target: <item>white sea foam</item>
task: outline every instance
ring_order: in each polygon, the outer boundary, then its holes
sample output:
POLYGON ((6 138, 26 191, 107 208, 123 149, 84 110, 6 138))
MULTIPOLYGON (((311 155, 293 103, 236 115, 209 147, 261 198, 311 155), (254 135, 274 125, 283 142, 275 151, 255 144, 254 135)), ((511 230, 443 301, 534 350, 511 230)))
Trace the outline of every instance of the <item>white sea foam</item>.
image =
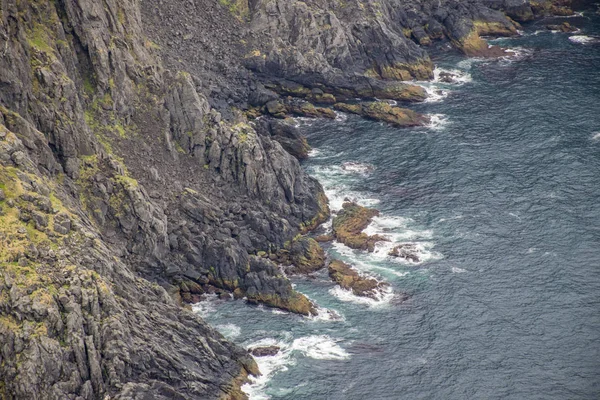
POLYGON ((350 161, 342 163, 341 167, 343 171, 353 173, 363 174, 364 175, 369 173, 373 171, 375 168, 374 166, 370 164, 350 161))
POLYGON ((592 136, 592 140, 600 140, 600 130, 599 132, 595 132, 591 135, 594 135, 592 136))
MULTIPOLYGON (((405 271, 398 271, 392 268, 381 265, 380 261, 384 260, 387 256, 387 252, 384 251, 380 252, 376 249, 374 253, 366 253, 351 249, 341 243, 336 242, 332 244, 337 254, 341 255, 357 270, 362 273, 370 273, 374 272, 389 275, 394 275, 399 277, 403 277, 409 273, 405 271)), ((387 242, 379 242, 383 244, 387 242)))
POLYGON ((373 252, 368 255, 375 260, 381 261, 389 259, 400 264, 419 264, 428 261, 442 258, 441 254, 433 251, 434 244, 431 241, 434 233, 430 230, 418 230, 411 227, 412 219, 400 217, 378 216, 373 218, 372 223, 363 231, 369 235, 377 235, 385 237, 388 241, 381 241, 376 244, 373 252), (402 243, 410 242, 414 247, 420 261, 418 263, 397 257, 390 257, 389 254, 393 248, 402 243))
POLYGON ((436 67, 433 72, 434 72, 434 82, 439 83, 439 82, 451 84, 460 85, 467 83, 472 82, 472 76, 467 72, 457 69, 447 69, 436 67), (450 74, 450 82, 443 82, 439 79, 441 79, 441 74, 445 74, 450 74))
POLYGON ((298 351, 302 353, 306 356, 314 359, 327 360, 344 360, 350 358, 350 356, 343 348, 338 345, 334 339, 327 335, 314 335, 312 336, 302 337, 294 340, 292 344, 292 351, 298 351))
POLYGON ((321 150, 316 148, 313 148, 309 151, 308 156, 312 158, 316 158, 321 154, 321 150))
POLYGON ((261 373, 261 376, 249 376, 250 382, 242 386, 242 390, 248 395, 250 400, 266 400, 271 398, 264 391, 267 383, 273 376, 279 372, 286 371, 289 365, 295 364, 295 361, 292 357, 290 347, 286 342, 270 338, 266 338, 251 344, 248 348, 268 346, 277 346, 281 349, 275 356, 257 357, 255 359, 261 373))
POLYGON ((349 188, 349 184, 356 174, 349 171, 345 171, 341 166, 317 166, 312 168, 312 173, 319 181, 323 186, 325 192, 329 200, 330 207, 333 211, 340 210, 344 202, 348 199, 364 206, 372 206, 378 204, 379 200, 363 193, 353 191, 349 188))
POLYGON ((345 317, 335 310, 322 307, 317 307, 317 315, 313 315, 309 317, 306 317, 306 320, 316 322, 345 321, 345 317))
POLYGON ((215 328, 224 336, 229 339, 234 339, 240 335, 241 333, 241 328, 238 326, 234 324, 224 324, 222 325, 216 325, 215 328))
POLYGON ((571 18, 582 17, 587 18, 589 17, 585 17, 583 12, 574 12, 574 14, 572 15, 562 16, 562 18, 571 18))
POLYGON ((393 290, 389 286, 381 290, 377 295, 375 299, 369 297, 357 296, 352 293, 352 291, 343 289, 339 286, 335 286, 329 290, 329 293, 340 300, 346 302, 351 302, 357 304, 367 305, 371 308, 378 308, 388 306, 394 296, 393 290))
POLYGON ((314 118, 302 117, 292 117, 291 120, 293 121, 291 125, 295 126, 293 127, 307 126, 309 127, 313 125, 314 121, 315 121, 314 118))
POLYGON ((467 58, 457 63, 457 67, 463 70, 471 70, 473 66, 473 64, 484 61, 486 60, 484 58, 470 57, 472 58, 467 58))
POLYGON ((506 63, 511 63, 515 61, 520 61, 532 55, 533 50, 520 47, 515 47, 513 48, 509 48, 504 51, 506 55, 500 58, 501 62, 506 63))
POLYGON ((434 103, 439 102, 443 100, 449 96, 450 92, 449 90, 442 89, 433 85, 426 86, 422 85, 425 90, 427 94, 427 97, 424 102, 427 103, 434 103))
POLYGON ((215 294, 209 294, 205 296, 205 300, 199 302, 192 305, 192 310, 199 315, 204 318, 216 311, 215 303, 218 301, 218 296, 215 294))
POLYGON ((584 35, 573 35, 568 38, 571 42, 579 44, 587 44, 596 42, 600 41, 598 38, 588 36, 584 35))
POLYGON ((451 271, 454 273, 463 273, 467 272, 466 270, 458 267, 452 267, 451 271))
POLYGON ((440 131, 444 129, 449 124, 449 120, 447 116, 443 114, 430 114, 429 116, 430 120, 429 124, 425 125, 429 128, 436 131, 440 131))
POLYGON ((342 347, 338 345, 336 340, 327 335, 313 335, 295 339, 290 343, 289 341, 270 338, 263 339, 252 343, 246 347, 250 348, 268 346, 277 346, 281 349, 275 356, 255 357, 258 366, 261 373, 259 377, 249 376, 250 383, 243 385, 242 390, 248 395, 250 400, 267 400, 271 397, 263 391, 269 380, 273 378, 276 374, 287 370, 289 366, 296 364, 296 355, 301 354, 312 359, 342 361, 351 357, 342 347))
POLYGON ((348 115, 345 113, 337 111, 334 111, 336 116, 335 119, 335 121, 339 122, 343 122, 347 120, 348 119, 348 115))

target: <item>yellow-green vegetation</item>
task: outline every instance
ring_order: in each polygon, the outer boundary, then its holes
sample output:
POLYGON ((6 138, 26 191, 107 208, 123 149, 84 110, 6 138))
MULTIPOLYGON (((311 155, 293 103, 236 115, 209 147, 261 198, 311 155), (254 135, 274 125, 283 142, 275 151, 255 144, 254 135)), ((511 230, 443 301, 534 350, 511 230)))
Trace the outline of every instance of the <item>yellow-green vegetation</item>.
POLYGON ((174 145, 175 148, 177 152, 182 154, 186 154, 186 152, 180 144, 179 142, 175 142, 174 145))
POLYGON ((514 26, 508 27, 499 22, 474 21, 472 30, 467 36, 458 40, 453 40, 453 43, 462 51, 467 55, 472 56, 493 56, 491 57, 501 56, 503 53, 502 49, 497 46, 489 47, 487 42, 480 37, 480 35, 507 36, 512 36, 518 33, 514 26))
POLYGON ((373 251, 376 242, 386 240, 385 238, 378 235, 369 236, 363 232, 371 222, 374 216, 379 215, 379 211, 365 207, 360 206, 355 203, 348 202, 343 204, 343 209, 333 218, 332 225, 333 232, 337 240, 351 248, 363 250, 373 251))
MULTIPOLYGON (((390 83, 390 84, 381 89, 375 88, 372 89, 372 95, 377 98, 382 99, 389 99, 403 101, 410 101, 417 102, 425 100, 427 97, 427 93, 423 87, 416 85, 401 83, 390 83)), ((359 92, 360 97, 370 97, 371 93, 367 92, 363 93, 359 92)))
POLYGON ((147 39, 144 43, 144 46, 149 49, 156 50, 160 50, 161 48, 161 46, 151 40, 147 39))
POLYGON ((421 126, 429 122, 429 117, 415 112, 411 110, 393 106, 385 102, 373 102, 371 103, 356 104, 338 103, 334 104, 334 108, 341 111, 357 114, 374 120, 386 122, 396 126, 403 127, 421 126))
POLYGON ((479 35, 483 35, 484 36, 488 35, 501 36, 512 36, 517 34, 516 28, 512 25, 508 27, 502 23, 498 22, 474 21, 474 29, 476 29, 479 35))
POLYGON ((255 139, 255 132, 253 128, 245 122, 240 122, 233 126, 232 129, 240 144, 242 144, 255 139))
POLYGON ((260 50, 256 49, 254 49, 245 55, 244 58, 247 58, 260 57, 264 59, 266 59, 266 54, 262 53, 261 52, 260 50))
MULTIPOLYGON (((87 125, 92 131, 99 142, 109 154, 113 154, 113 147, 111 139, 117 137, 121 139, 131 138, 137 134, 137 128, 133 123, 127 124, 113 110, 113 100, 110 92, 108 90, 103 96, 99 96, 95 99, 84 113, 84 117, 87 125)), ((86 92, 94 93, 94 88, 89 80, 84 80, 84 87, 86 92)))
POLYGON ((225 7, 237 18, 242 21, 248 19, 249 15, 249 9, 248 0, 219 0, 220 4, 225 7))
POLYGON ((262 303, 268 306, 290 311, 291 312, 307 316, 312 314, 316 316, 317 312, 313 303, 300 293, 293 291, 289 298, 285 299, 278 295, 273 294, 269 295, 265 294, 259 294, 252 296, 246 295, 249 302, 256 303, 262 303))
POLYGON ((50 34, 48 33, 47 29, 43 24, 35 23, 32 30, 27 32, 27 40, 30 46, 49 55, 54 55, 54 49, 51 44, 52 43, 50 34))
POLYGON ((321 246, 314 239, 306 237, 301 237, 296 239, 291 243, 290 260, 294 266, 294 272, 303 273, 310 273, 321 269, 325 264, 325 253, 321 246))
POLYGON ((317 201, 319 208, 317 214, 311 219, 300 224, 299 229, 301 234, 305 234, 317 228, 321 224, 325 222, 329 219, 330 215, 329 203, 327 197, 324 192, 319 192, 317 196, 317 201))
POLYGON ((331 279, 341 287, 347 290, 351 290, 354 294, 358 296, 375 297, 377 294, 377 289, 387 286, 383 283, 378 281, 372 277, 361 275, 348 264, 338 260, 332 260, 328 267, 328 272, 331 279))
MULTIPOLYGON (((33 222, 25 222, 20 219, 20 212, 18 207, 25 208, 25 202, 19 197, 26 192, 13 167, 0 167, 0 187, 5 194, 6 199, 0 203, 4 214, 0 218, 0 263, 8 263, 16 261, 27 251, 27 247, 32 243, 36 245, 46 245, 52 248, 56 247, 55 243, 48 239, 48 235, 44 232, 39 231, 34 227, 33 222), (9 207, 9 202, 14 205, 9 207)), ((50 214, 48 228, 52 230, 53 224, 52 217, 50 214)), ((33 193, 28 193, 36 197, 37 195, 33 193)))
POLYGON ((138 181, 128 176, 122 175, 115 175, 115 181, 119 183, 124 187, 129 188, 137 188, 139 185, 138 181))

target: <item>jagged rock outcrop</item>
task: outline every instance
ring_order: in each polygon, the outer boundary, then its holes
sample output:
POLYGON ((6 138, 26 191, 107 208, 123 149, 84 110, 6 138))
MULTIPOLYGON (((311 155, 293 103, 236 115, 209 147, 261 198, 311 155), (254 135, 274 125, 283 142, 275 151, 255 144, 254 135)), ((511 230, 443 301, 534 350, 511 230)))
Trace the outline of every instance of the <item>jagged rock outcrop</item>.
POLYGON ((387 283, 379 281, 372 277, 362 274, 357 271, 350 265, 339 260, 332 260, 328 266, 328 273, 331 279, 342 288, 350 291, 357 296, 367 297, 376 299, 381 293, 381 291, 389 286, 387 283))
POLYGON ((250 373, 257 373, 256 365, 246 352, 232 345, 193 314, 178 306, 160 286, 141 278, 106 244, 96 228, 80 209, 66 187, 39 171, 38 165, 45 165, 40 153, 29 153, 31 143, 45 137, 18 115, 3 110, 0 140, 0 180, 4 195, 1 202, 3 212, 0 221, 0 375, 2 379, 0 394, 4 398, 56 399, 137 398, 148 396, 155 398, 205 398, 209 397, 238 398, 239 387, 231 383, 250 373), (41 216, 46 223, 38 224, 25 214, 41 216))
POLYGON ((333 219, 332 224, 332 230, 336 240, 351 248, 373 252, 376 242, 388 240, 384 237, 379 235, 369 235, 363 232, 372 221, 374 217, 379 215, 379 211, 374 209, 364 207, 352 202, 345 202, 341 209, 333 219))
POLYGON ((372 102, 370 103, 355 104, 337 103, 333 106, 337 110, 359 115, 373 120, 386 122, 395 126, 402 127, 423 126, 430 122, 429 117, 418 113, 408 109, 393 106, 385 102, 372 102))
POLYGON ((320 185, 301 170, 297 160, 268 135, 261 134, 240 114, 233 113, 226 122, 197 88, 188 72, 163 70, 156 46, 144 36, 137 2, 69 0, 53 2, 40 0, 31 2, 3 1, 0 31, 0 70, 2 205, 2 301, 2 376, 8 378, 0 388, 6 398, 132 398, 146 395, 155 398, 242 398, 238 388, 247 373, 258 373, 247 353, 224 340, 197 317, 178 307, 165 290, 177 297, 176 285, 210 284, 263 303, 304 314, 314 312, 314 305, 295 291, 273 262, 253 255, 262 250, 277 250, 303 230, 319 225, 329 214, 320 185))

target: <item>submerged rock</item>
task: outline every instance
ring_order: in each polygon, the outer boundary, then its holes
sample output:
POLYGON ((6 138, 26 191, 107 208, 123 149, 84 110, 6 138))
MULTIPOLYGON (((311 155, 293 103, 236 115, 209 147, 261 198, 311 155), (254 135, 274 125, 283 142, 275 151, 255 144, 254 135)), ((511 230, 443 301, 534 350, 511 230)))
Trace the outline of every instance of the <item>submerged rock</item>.
POLYGON ((394 247, 387 255, 398 258, 402 258, 413 262, 418 263, 421 261, 420 259, 418 250, 416 244, 412 243, 404 243, 394 247))
POLYGON ((327 268, 331 279, 344 289, 351 290, 354 295, 373 298, 376 298, 380 290, 388 286, 387 283, 378 281, 374 278, 360 274, 348 264, 338 260, 332 260, 327 268))
POLYGON ((579 29, 571 25, 567 22, 563 22, 562 24, 558 25, 546 25, 546 29, 554 31, 565 32, 563 33, 575 32, 579 30, 579 29))
POLYGON ((273 345, 271 346, 267 346, 255 347, 249 350, 252 355, 256 357, 261 357, 272 356, 277 355, 280 351, 280 347, 278 346, 273 345))
POLYGON ((380 235, 368 235, 362 232, 371 222, 374 217, 378 215, 380 211, 357 205, 359 204, 347 202, 343 204, 343 209, 333 218, 332 225, 334 235, 338 241, 353 249, 366 250, 370 252, 374 251, 375 243, 388 240, 380 235))
POLYGON ((399 127, 404 127, 423 126, 430 122, 429 117, 411 110, 390 105, 386 102, 373 102, 369 103, 350 104, 344 103, 336 103, 333 107, 337 110, 350 113, 357 114, 370 119, 386 122, 399 127))

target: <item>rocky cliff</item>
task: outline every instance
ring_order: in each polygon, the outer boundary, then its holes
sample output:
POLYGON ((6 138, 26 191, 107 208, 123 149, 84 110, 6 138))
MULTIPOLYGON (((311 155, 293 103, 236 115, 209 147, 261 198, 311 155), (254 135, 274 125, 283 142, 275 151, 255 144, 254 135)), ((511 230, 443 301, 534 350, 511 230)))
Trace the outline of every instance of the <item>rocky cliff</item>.
POLYGON ((394 99, 407 102, 424 100, 422 89, 404 81, 431 78, 433 66, 425 48, 447 41, 466 54, 483 54, 488 47, 479 35, 513 35, 519 23, 543 14, 570 12, 566 2, 506 0, 466 1, 400 1, 155 0, 0 0, 0 397, 10 399, 245 398, 239 387, 249 373, 258 373, 251 355, 223 338, 182 305, 198 299, 205 292, 218 292, 302 314, 315 313, 315 305, 294 290, 277 263, 293 263, 296 271, 323 267, 324 261, 316 243, 301 236, 329 218, 327 203, 320 184, 303 172, 298 160, 307 155, 308 145, 287 122, 275 119, 291 114, 331 117, 330 105, 349 99, 394 99))

